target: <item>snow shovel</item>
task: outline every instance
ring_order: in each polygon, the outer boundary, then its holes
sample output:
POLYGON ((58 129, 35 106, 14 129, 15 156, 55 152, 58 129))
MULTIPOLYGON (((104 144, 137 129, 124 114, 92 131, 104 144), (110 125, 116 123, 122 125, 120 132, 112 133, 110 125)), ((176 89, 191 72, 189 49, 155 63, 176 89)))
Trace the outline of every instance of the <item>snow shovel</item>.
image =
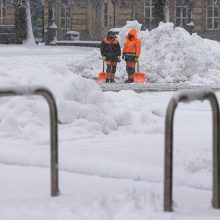
POLYGON ((99 75, 96 81, 97 83, 101 83, 105 82, 107 75, 105 71, 104 73, 105 69, 104 71, 105 67, 105 63, 103 60, 103 71, 99 73, 99 75))
POLYGON ((134 81, 134 83, 143 83, 147 82, 147 78, 146 80, 145 75, 144 73, 140 73, 139 70, 139 62, 137 62, 137 71, 138 72, 134 73, 133 77, 134 81))

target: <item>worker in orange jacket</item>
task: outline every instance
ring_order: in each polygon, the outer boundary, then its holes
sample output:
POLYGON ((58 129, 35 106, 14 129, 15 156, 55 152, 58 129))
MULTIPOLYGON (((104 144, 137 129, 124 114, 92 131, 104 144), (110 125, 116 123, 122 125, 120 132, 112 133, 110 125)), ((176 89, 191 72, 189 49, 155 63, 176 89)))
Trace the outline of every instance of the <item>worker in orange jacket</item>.
POLYGON ((132 83, 134 82, 133 75, 135 72, 135 68, 136 64, 139 60, 139 57, 141 53, 141 40, 137 38, 137 32, 134 28, 130 30, 126 38, 126 39, 123 50, 123 54, 122 58, 126 61, 126 70, 128 74, 128 79, 124 82, 127 83, 132 83))
POLYGON ((106 38, 103 39, 101 45, 101 51, 102 59, 105 63, 106 62, 107 67, 106 70, 107 75, 105 83, 114 83, 115 81, 115 76, 117 64, 117 62, 120 62, 121 50, 120 45, 118 41, 114 32, 110 31, 109 31, 106 38))

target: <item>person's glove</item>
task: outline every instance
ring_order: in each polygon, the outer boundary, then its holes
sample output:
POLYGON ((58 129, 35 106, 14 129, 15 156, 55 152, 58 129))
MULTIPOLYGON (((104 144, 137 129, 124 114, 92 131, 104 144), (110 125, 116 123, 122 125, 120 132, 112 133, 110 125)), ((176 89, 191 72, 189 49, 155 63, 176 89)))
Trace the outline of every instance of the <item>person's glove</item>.
POLYGON ((135 63, 138 63, 139 62, 139 58, 135 57, 135 63))
POLYGON ((106 61, 106 56, 102 56, 102 60, 105 61, 106 61))
POLYGON ((121 59, 119 55, 117 58, 118 63, 119 62, 121 62, 121 59))
POLYGON ((125 60, 125 54, 123 52, 122 59, 125 60))

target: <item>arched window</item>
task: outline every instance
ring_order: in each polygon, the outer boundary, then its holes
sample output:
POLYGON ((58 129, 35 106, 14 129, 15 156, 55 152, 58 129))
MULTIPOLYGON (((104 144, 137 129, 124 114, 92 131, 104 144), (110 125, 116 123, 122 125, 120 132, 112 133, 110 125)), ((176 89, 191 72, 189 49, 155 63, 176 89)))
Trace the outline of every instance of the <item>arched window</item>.
POLYGON ((5 19, 5 0, 0 0, 0 24, 3 24, 5 19))
POLYGON ((207 29, 217 29, 218 27, 219 11, 219 5, 218 0, 207 0, 207 2, 206 23, 207 29))
POLYGON ((187 22, 188 14, 187 16, 188 8, 187 1, 185 0, 175 0, 175 25, 177 26, 181 26, 181 27, 187 24, 188 20, 187 22))
POLYGON ((156 0, 145 0, 144 3, 144 14, 145 22, 144 20, 145 25, 145 29, 146 28, 150 30, 154 28, 155 26, 155 15, 154 11, 155 3, 156 0))

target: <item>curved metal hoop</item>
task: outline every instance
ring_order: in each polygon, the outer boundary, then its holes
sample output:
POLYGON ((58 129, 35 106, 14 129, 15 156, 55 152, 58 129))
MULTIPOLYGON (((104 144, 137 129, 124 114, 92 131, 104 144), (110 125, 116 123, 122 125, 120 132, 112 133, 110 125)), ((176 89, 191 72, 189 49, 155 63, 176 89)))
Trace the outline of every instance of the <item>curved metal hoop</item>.
POLYGON ((182 91, 173 96, 170 101, 168 105, 166 113, 165 126, 165 153, 164 176, 164 211, 169 211, 169 212, 173 211, 172 202, 173 175, 173 121, 175 111, 179 102, 191 102, 197 100, 209 100, 212 109, 213 131, 213 198, 212 202, 213 208, 220 209, 220 135, 219 106, 215 93, 210 90, 185 90, 187 91, 182 91))
POLYGON ((51 170, 51 196, 57 196, 59 195, 58 176, 58 137, 57 112, 57 108, 54 96, 53 95, 48 89, 44 88, 33 88, 26 87, 22 88, 12 88, 8 89, 8 88, 4 89, 0 89, 0 97, 7 96, 27 96, 36 95, 43 96, 46 100, 49 106, 50 112, 50 140, 51 146, 50 150, 51 170))

